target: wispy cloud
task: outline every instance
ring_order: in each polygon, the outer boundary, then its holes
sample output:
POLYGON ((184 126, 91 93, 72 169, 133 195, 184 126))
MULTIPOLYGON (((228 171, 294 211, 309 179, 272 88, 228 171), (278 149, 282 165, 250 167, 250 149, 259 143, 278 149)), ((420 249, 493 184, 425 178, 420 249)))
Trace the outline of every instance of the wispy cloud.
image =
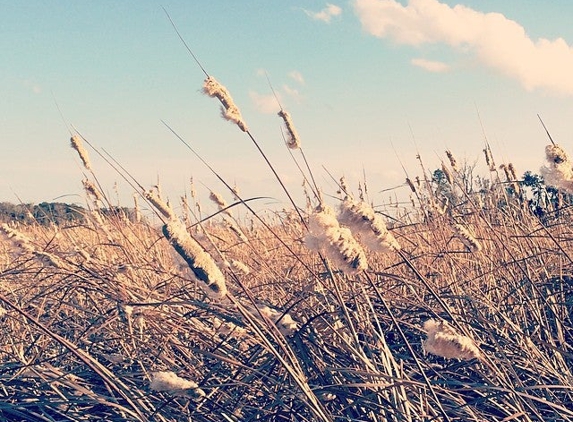
POLYGON ((297 102, 301 102, 302 98, 302 96, 299 90, 292 88, 289 86, 285 84, 282 88, 284 93, 295 100, 297 102))
POLYGON ((24 87, 34 94, 38 94, 42 93, 42 89, 40 85, 35 82, 35 81, 26 79, 22 82, 24 87))
MULTIPOLYGON (((260 94, 254 91, 250 91, 249 95, 254 104, 256 109, 260 112, 266 114, 271 114, 276 113, 281 109, 276 99, 273 94, 260 94)), ((280 93, 277 93, 279 100, 280 102, 280 93)))
POLYGON ((406 6, 394 0, 354 0, 354 7, 364 29, 373 36, 390 39, 399 44, 422 46, 426 44, 443 44, 463 53, 471 55, 481 64, 517 80, 528 90, 539 89, 554 93, 573 95, 573 48, 562 38, 551 40, 544 38, 533 40, 527 34, 523 26, 499 13, 484 13, 462 5, 450 6, 437 0, 409 0, 406 6))
POLYGON ((322 21, 328 23, 331 21, 332 17, 341 15, 342 10, 339 6, 327 3, 325 8, 318 12, 314 12, 304 9, 303 9, 306 14, 313 19, 322 21))
POLYGON ((437 73, 441 73, 446 72, 450 70, 450 66, 447 64, 442 62, 436 61, 427 60, 422 58, 415 58, 411 60, 411 64, 415 66, 419 67, 427 71, 437 73))
POLYGON ((305 82, 303 75, 298 71, 294 70, 287 75, 291 78, 297 82, 301 84, 304 84, 305 82))

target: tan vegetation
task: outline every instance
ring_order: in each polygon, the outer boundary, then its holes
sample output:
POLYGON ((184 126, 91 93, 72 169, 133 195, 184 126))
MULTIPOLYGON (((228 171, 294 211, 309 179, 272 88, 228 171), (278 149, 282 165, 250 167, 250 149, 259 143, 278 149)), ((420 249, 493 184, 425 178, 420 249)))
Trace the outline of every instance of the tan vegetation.
MULTIPOLYGON (((141 189, 135 194, 155 212, 154 218, 128 218, 121 213, 105 215, 100 207, 108 203, 81 143, 72 144, 94 180, 84 180, 89 206, 82 221, 68 224, 5 224, 0 227, 0 417, 6 420, 71 421, 99 420, 168 421, 573 421, 573 231, 568 196, 541 183, 527 185, 511 169, 501 181, 489 145, 484 151, 490 173, 487 179, 476 177, 447 151, 450 167, 406 180, 402 190, 411 196, 411 207, 369 203, 366 182, 359 184, 359 202, 355 201, 345 181, 327 205, 307 163, 303 172, 309 211, 293 208, 280 211, 254 210, 236 189, 220 178, 238 203, 228 206, 220 195, 211 194, 221 211, 198 222, 184 195, 182 216, 157 192, 141 189)), ((209 76, 204 91, 222 102, 224 115, 247 133, 274 173, 273 167, 245 126, 226 89, 209 76)), ((551 146, 547 155, 556 181, 567 177, 567 157, 551 146)), ((282 115, 293 144, 294 125, 282 115)), ((196 209, 209 209, 209 205, 199 206, 194 191, 190 192, 196 209)))

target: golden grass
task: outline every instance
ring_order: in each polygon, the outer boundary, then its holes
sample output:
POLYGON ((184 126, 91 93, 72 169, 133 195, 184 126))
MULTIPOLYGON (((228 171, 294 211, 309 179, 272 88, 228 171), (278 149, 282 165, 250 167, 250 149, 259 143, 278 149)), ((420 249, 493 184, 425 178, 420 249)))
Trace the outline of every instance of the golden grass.
POLYGON ((469 206, 463 223, 471 227, 482 248, 470 253, 452 231, 448 214, 417 220, 390 228, 403 250, 386 253, 366 252, 370 269, 347 276, 301 243, 306 229, 290 211, 267 216, 268 226, 240 224, 248 243, 242 242, 222 221, 203 224, 211 242, 198 232, 192 232, 219 261, 227 281, 232 300, 209 300, 188 268, 156 227, 112 217, 79 226, 60 227, 24 226, 16 228, 34 248, 19 248, 6 240, 0 251, 0 297, 2 301, 0 340, 0 416, 10 420, 157 420, 161 421, 268 420, 489 420, 573 420, 573 350, 573 260, 573 231, 569 207, 543 224, 515 199, 502 208, 480 209, 469 206), (431 319, 447 321, 452 330, 475 344, 476 359, 465 361, 438 357, 424 352, 424 322, 431 319), (197 383, 197 391, 157 389, 157 375, 167 373, 197 383), (242 262, 250 272, 236 271, 222 260, 242 262), (57 257, 59 264, 41 258, 40 253, 57 257))

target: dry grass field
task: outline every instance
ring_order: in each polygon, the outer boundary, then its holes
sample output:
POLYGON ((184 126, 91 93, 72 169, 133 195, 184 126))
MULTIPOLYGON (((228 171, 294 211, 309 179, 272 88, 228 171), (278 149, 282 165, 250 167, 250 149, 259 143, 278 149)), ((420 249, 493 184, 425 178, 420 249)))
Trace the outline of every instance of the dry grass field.
MULTIPOLYGON (((90 175, 84 184, 91 209, 84 224, 3 225, 0 255, 0 419, 18 421, 450 421, 573 421, 573 231, 571 207, 558 201, 567 197, 571 161, 557 146, 548 146, 546 178, 564 192, 526 189, 509 164, 496 167, 487 147, 492 172, 471 181, 449 152, 437 179, 425 170, 417 179, 407 179, 413 204, 405 207, 369 203, 366 185, 354 190, 341 181, 339 192, 321 192, 312 180, 291 116, 281 110, 286 140, 307 179, 308 205, 279 211, 254 210, 238 193, 211 194, 220 211, 199 221, 195 196, 186 197, 177 205, 166 203, 157 190, 139 190, 139 201, 157 212, 154 219, 127 218, 121 214, 103 217, 99 210, 109 204, 91 167, 82 136, 75 134, 73 143, 90 175), (234 198, 229 208, 223 198, 234 198)), ((221 101, 225 118, 236 124, 258 146, 226 90, 209 77, 205 92, 221 101)), ((214 209, 214 204, 199 204, 205 209, 214 209)))

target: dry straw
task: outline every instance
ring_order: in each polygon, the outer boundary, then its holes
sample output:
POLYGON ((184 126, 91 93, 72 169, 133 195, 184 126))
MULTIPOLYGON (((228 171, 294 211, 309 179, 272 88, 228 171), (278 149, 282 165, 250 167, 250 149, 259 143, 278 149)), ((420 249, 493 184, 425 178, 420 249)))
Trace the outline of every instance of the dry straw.
POLYGON ((380 252, 388 252, 400 249, 400 245, 387 228, 385 223, 380 215, 375 213, 371 206, 364 202, 357 202, 347 197, 341 204, 338 221, 349 228, 354 233, 358 233, 361 239, 370 250, 380 252))
POLYGON ((28 253, 32 253, 36 250, 29 238, 7 224, 3 223, 0 227, 0 234, 11 244, 14 249, 23 254, 28 253))
POLYGON ((219 99, 223 106, 221 110, 222 117, 229 121, 234 122, 243 132, 247 132, 248 130, 247 126, 242 117, 239 109, 235 104, 228 90, 222 85, 212 76, 208 76, 204 81, 203 92, 207 95, 219 99))
POLYGON ((453 359, 468 360, 481 358, 481 353, 479 349, 471 338, 458 334, 447 322, 430 319, 424 322, 423 326, 427 333, 427 338, 423 343, 424 350, 429 353, 449 359, 453 359))
POLYGON ((76 150, 85 168, 89 171, 91 171, 91 164, 87 150, 83 146, 82 139, 77 135, 73 135, 70 140, 71 146, 74 150, 76 150))
POLYGON ((570 194, 573 194, 573 164, 565 150, 558 145, 551 144, 546 146, 545 151, 548 165, 541 167, 541 173, 547 185, 553 186, 570 194))
POLYGON ((160 371, 152 373, 152 378, 150 384, 150 389, 159 392, 166 392, 175 396, 190 398, 197 398, 204 397, 206 394, 195 382, 182 378, 173 372, 169 371, 160 371))
POLYGON ((476 239, 469 229, 460 224, 452 224, 452 229, 453 229, 457 238, 472 252, 477 252, 482 250, 482 246, 480 242, 476 239))
POLYGON ((450 170, 444 163, 441 164, 441 169, 447 181, 450 185, 453 185, 453 178, 452 174, 450 170))
POLYGON ((332 208, 326 205, 321 205, 312 213, 309 219, 309 233, 305 238, 305 244, 310 249, 325 253, 328 258, 331 259, 338 268, 349 274, 354 274, 367 269, 368 265, 364 251, 353 236, 350 230, 346 228, 340 227, 339 223, 332 208))

